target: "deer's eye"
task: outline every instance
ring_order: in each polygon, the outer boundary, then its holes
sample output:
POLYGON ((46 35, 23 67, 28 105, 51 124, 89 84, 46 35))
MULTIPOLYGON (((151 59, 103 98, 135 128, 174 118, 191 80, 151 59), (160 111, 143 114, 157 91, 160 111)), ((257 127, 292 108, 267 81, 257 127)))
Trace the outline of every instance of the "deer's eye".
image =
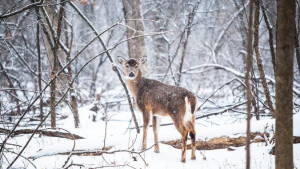
POLYGON ((124 67, 129 68, 129 65, 127 65, 124 67))
POLYGON ((136 68, 138 68, 137 64, 135 67, 136 68))

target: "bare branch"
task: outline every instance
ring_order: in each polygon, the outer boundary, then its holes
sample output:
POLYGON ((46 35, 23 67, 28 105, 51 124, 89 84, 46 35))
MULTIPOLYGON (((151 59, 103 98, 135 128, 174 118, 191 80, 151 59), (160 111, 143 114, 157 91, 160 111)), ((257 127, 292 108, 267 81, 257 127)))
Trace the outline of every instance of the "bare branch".
POLYGON ((260 9, 259 0, 256 0, 255 5, 256 3, 254 26, 254 41, 253 45, 255 52, 256 59, 260 77, 261 78, 264 91, 266 99, 267 102, 272 115, 275 117, 275 111, 273 107, 273 103, 272 103, 268 86, 265 76, 265 74, 262 63, 262 60, 258 46, 259 46, 259 14, 260 9))
POLYGON ((42 2, 45 0, 41 0, 41 1, 33 3, 30 4, 25 6, 22 8, 12 12, 5 14, 0 15, 0 19, 8 18, 9 17, 15 15, 24 11, 35 7, 44 3, 42 2))

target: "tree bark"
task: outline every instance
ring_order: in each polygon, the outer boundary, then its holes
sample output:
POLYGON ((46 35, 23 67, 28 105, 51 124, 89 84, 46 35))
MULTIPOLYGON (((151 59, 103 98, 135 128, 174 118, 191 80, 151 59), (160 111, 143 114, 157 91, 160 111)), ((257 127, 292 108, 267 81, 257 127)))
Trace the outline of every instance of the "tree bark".
POLYGON ((51 127, 56 127, 56 107, 55 109, 56 101, 56 87, 57 89, 56 81, 56 77, 55 79, 58 69, 58 53, 60 37, 61 33, 62 25, 62 21, 64 10, 64 8, 65 2, 63 2, 61 7, 60 7, 58 19, 57 34, 57 36, 55 40, 53 54, 54 58, 52 71, 51 73, 51 77, 53 80, 51 84, 50 90, 51 90, 50 102, 51 120, 51 127))
POLYGON ((275 52, 273 38, 273 29, 270 24, 269 20, 267 16, 265 7, 263 3, 261 1, 261 5, 259 6, 261 6, 264 19, 269 33, 269 43, 271 55, 273 67, 274 75, 275 73, 275 52))
MULTIPOLYGON (((38 6, 36 6, 35 9, 37 17, 36 32, 36 43, 38 59, 38 64, 37 68, 38 72, 38 86, 39 92, 42 92, 42 62, 41 58, 40 41, 40 20, 41 22, 40 10, 38 6)), ((40 119, 42 122, 43 118, 43 97, 40 97, 40 102, 39 106, 40 112, 40 119)))
POLYGON ((253 50, 252 46, 253 38, 253 0, 250 0, 249 11, 248 31, 247 44, 247 53, 246 72, 245 78, 246 82, 246 86, 247 106, 247 128, 246 151, 246 169, 250 169, 250 128, 251 110, 252 96, 251 91, 251 87, 250 78, 252 65, 253 55, 253 50))
MULTIPOLYGON (((74 119, 74 122, 75 128, 79 128, 80 127, 80 123, 78 109, 78 103, 76 94, 72 81, 73 76, 72 73, 72 64, 69 64, 68 66, 69 80, 69 84, 70 92, 69 90, 71 101, 71 106, 74 119)), ((69 52, 67 56, 67 63, 71 62, 71 54, 73 42, 73 29, 71 26, 71 36, 70 45, 67 44, 68 47, 69 45, 69 52)), ((68 38, 66 38, 68 44, 68 38)), ((66 37, 68 36, 67 34, 66 37)))
MULTIPOLYGON (((127 24, 127 37, 130 38, 134 36, 141 35, 143 34, 144 30, 143 22, 141 14, 140 4, 140 0, 123 0, 124 11, 126 24, 127 24)), ((129 54, 130 58, 133 58, 138 59, 144 56, 147 56, 147 53, 145 41, 144 36, 128 40, 128 44, 129 54)), ((146 64, 141 69, 143 74, 147 73, 147 69, 148 65, 146 64)))
MULTIPOLYGON (((53 29, 54 27, 57 28, 58 20, 58 16, 54 14, 54 9, 52 9, 56 6, 45 6, 47 7, 42 7, 41 10, 43 14, 43 19, 44 25, 43 23, 44 29, 44 43, 46 51, 50 66, 48 67, 50 68, 49 72, 51 72, 51 70, 54 66, 54 55, 53 53, 55 44, 55 37, 53 29)), ((55 3, 55 1, 53 0, 50 1, 50 3, 55 3)))
POLYGON ((275 159, 276 169, 294 169, 293 162, 293 88, 293 69, 295 30, 295 0, 277 0, 277 20, 276 59, 276 70, 275 74, 276 86, 276 146, 275 159))
POLYGON ((255 5, 256 3, 255 13, 254 30, 254 42, 253 47, 254 45, 256 59, 259 72, 263 87, 266 99, 268 105, 273 117, 275 117, 275 112, 273 107, 273 103, 272 103, 268 86, 265 76, 262 60, 259 50, 259 21, 260 9, 259 0, 256 0, 255 5))

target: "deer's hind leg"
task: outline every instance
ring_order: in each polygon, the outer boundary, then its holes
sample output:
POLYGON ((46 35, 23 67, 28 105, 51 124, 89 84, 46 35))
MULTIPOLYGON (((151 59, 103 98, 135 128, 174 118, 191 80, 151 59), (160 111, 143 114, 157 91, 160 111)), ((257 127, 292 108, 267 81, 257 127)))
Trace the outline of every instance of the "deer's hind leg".
POLYGON ((191 144, 192 152, 191 159, 194 160, 196 159, 195 151, 196 149, 196 145, 195 141, 196 133, 195 131, 191 131, 190 133, 189 131, 189 134, 191 138, 192 146, 191 144))
POLYGON ((191 139, 191 148, 192 150, 191 159, 195 160, 196 158, 195 152, 196 148, 196 132, 194 126, 195 121, 194 118, 195 120, 194 116, 193 119, 185 124, 188 130, 189 135, 191 139))
POLYGON ((184 131, 183 130, 181 134, 182 136, 182 151, 181 162, 185 162, 186 160, 186 156, 187 144, 187 140, 188 132, 189 131, 185 130, 184 131))
POLYGON ((177 120, 179 121, 174 120, 175 118, 173 119, 176 129, 178 130, 182 137, 182 149, 181 162, 185 162, 186 161, 186 157, 187 143, 188 130, 186 128, 183 124, 184 124, 182 120, 180 119, 177 120))

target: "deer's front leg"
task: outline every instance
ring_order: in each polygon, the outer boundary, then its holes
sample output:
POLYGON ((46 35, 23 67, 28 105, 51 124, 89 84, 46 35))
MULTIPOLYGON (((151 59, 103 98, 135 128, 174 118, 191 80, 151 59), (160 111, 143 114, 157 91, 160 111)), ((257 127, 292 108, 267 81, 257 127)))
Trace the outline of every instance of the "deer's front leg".
POLYGON ((144 151, 147 147, 147 132, 150 119, 150 114, 148 113, 143 113, 143 123, 144 121, 143 128, 143 144, 142 148, 144 151))
POLYGON ((161 152, 160 151, 159 148, 158 140, 158 136, 159 120, 160 120, 159 117, 153 116, 152 120, 153 128, 154 136, 155 148, 154 152, 157 153, 161 152))

